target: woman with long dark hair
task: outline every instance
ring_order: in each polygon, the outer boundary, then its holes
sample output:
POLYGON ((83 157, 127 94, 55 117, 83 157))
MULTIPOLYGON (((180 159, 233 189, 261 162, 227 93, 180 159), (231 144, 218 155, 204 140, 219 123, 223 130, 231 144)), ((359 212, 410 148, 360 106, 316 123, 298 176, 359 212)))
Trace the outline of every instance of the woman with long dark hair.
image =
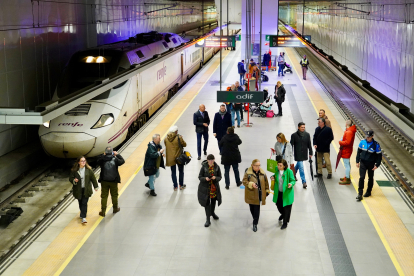
POLYGON ((79 203, 80 213, 80 217, 83 224, 87 222, 86 218, 87 212, 87 205, 89 198, 93 195, 92 184, 96 192, 98 189, 98 184, 95 176, 91 168, 87 162, 85 157, 81 155, 76 161, 71 171, 70 175, 69 180, 73 185, 73 196, 77 199, 79 203))

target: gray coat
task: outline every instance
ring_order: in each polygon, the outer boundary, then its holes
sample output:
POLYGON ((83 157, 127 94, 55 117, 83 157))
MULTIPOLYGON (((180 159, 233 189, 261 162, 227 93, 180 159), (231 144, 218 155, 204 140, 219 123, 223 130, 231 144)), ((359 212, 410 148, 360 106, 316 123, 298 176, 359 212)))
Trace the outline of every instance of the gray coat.
MULTIPOLYGON (((286 144, 286 148, 285 153, 283 157, 284 161, 285 159, 289 167, 291 166, 289 165, 294 163, 294 160, 292 146, 289 142, 286 144)), ((276 152, 276 155, 282 155, 282 149, 281 151, 282 146, 282 143, 276 142, 274 148, 276 152)))

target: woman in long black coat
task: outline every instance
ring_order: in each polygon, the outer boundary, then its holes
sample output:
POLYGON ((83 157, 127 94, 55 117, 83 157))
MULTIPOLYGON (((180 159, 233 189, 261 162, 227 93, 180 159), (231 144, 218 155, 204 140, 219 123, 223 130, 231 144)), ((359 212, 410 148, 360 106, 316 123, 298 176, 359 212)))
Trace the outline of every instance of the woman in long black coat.
POLYGON ((230 127, 227 130, 227 134, 222 138, 219 144, 222 148, 222 153, 221 164, 224 165, 225 171, 225 179, 226 189, 229 189, 230 183, 230 178, 229 174, 231 165, 233 169, 237 186, 240 186, 241 184, 239 171, 238 164, 241 163, 241 155, 238 147, 242 142, 238 135, 234 133, 234 128, 230 127))
POLYGON ((220 218, 214 213, 216 202, 218 202, 219 207, 222 201, 221 193, 219 183, 222 177, 220 168, 215 161, 215 157, 211 154, 209 154, 206 160, 202 162, 202 166, 199 174, 199 178, 200 182, 198 188, 198 200, 201 206, 205 207, 206 216, 206 220, 205 227, 209 227, 211 223, 210 220, 211 215, 216 221, 220 218))

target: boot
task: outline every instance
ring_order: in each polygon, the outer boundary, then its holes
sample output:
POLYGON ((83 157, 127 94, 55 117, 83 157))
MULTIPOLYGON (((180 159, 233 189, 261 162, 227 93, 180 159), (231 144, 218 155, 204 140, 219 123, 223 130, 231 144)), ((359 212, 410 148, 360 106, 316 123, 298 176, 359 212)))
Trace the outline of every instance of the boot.
POLYGON ((150 190, 150 195, 153 196, 157 196, 157 193, 156 195, 155 190, 150 190))
POLYGON ((217 220, 220 218, 214 213, 212 213, 212 215, 213 219, 217 220))
POLYGON ((356 201, 361 201, 363 199, 362 195, 358 194, 356 198, 358 200, 356 201))
POLYGON ((116 208, 114 208, 113 211, 114 214, 120 211, 120 207, 116 208))
POLYGON ((209 216, 208 216, 204 226, 207 227, 209 227, 211 225, 210 218, 209 216))
POLYGON ((105 217, 105 212, 101 211, 100 210, 99 214, 101 217, 105 217))
POLYGON ((332 174, 328 174, 327 179, 331 179, 332 178, 332 174))
POLYGON ((345 178, 341 178, 341 181, 338 183, 341 185, 349 185, 351 182, 349 178, 343 177, 345 178))
POLYGON ((371 196, 371 192, 369 192, 367 191, 364 195, 364 197, 370 197, 371 196))

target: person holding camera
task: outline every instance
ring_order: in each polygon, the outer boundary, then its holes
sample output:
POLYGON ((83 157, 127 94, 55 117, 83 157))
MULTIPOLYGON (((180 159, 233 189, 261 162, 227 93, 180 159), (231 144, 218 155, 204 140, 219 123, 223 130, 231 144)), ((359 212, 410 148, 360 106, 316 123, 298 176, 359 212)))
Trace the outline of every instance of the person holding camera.
POLYGON ((100 216, 105 217, 108 196, 110 191, 112 200, 113 208, 113 213, 116 213, 120 211, 120 207, 118 205, 118 185, 121 181, 120 176, 118 169, 119 166, 124 165, 125 161, 122 156, 115 151, 113 151, 112 147, 108 146, 105 150, 103 155, 100 156, 97 161, 97 164, 101 169, 99 181, 101 184, 102 191, 101 192, 101 210, 99 213, 100 216))
POLYGON ((166 166, 171 166, 171 175, 174 187, 174 191, 178 191, 177 177, 176 172, 176 168, 178 165, 179 177, 179 182, 180 190, 186 189, 186 185, 184 183, 184 164, 179 164, 176 160, 182 152, 182 148, 187 145, 182 136, 178 134, 178 126, 172 126, 169 130, 167 137, 164 141, 165 146, 166 150, 166 166))

